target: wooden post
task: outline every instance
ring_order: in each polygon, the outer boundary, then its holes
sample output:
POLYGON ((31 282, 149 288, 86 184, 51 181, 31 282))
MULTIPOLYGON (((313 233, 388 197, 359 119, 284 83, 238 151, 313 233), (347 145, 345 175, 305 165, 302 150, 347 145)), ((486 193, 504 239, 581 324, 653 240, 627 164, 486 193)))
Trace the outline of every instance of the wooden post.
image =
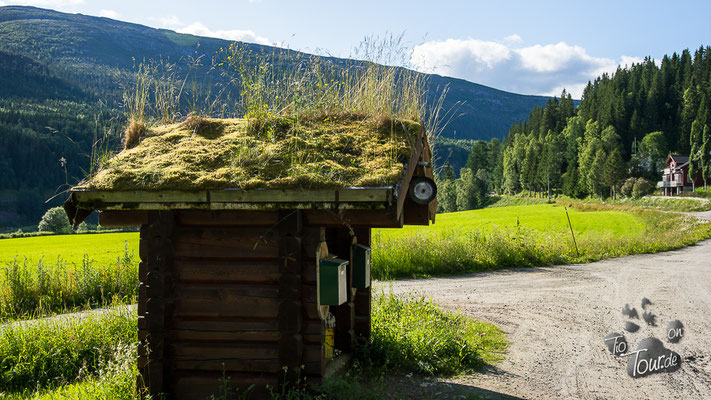
POLYGON ((170 211, 154 211, 149 214, 148 223, 141 227, 139 252, 140 258, 139 270, 140 284, 139 288, 138 323, 138 333, 139 341, 138 350, 139 386, 148 387, 150 395, 157 396, 163 392, 168 378, 166 373, 165 356, 166 322, 172 313, 172 303, 167 300, 172 279, 171 273, 172 255, 172 236, 175 223, 174 214, 170 211))
POLYGON ((331 307, 331 312, 334 316, 336 320, 335 337, 335 348, 345 352, 351 352, 355 343, 355 333, 354 329, 355 321, 354 293, 352 291, 352 245, 356 238, 351 236, 350 231, 344 228, 333 229, 327 230, 327 241, 329 244, 329 249, 339 258, 349 260, 347 272, 347 302, 337 307, 331 307))
POLYGON ((301 311, 302 281, 301 277, 302 269, 302 256, 301 237, 303 226, 303 216, 301 210, 283 211, 279 214, 280 251, 279 257, 282 263, 281 268, 281 276, 279 280, 279 293, 280 303, 278 315, 278 327, 280 336, 279 343, 279 360, 285 370, 280 376, 280 383, 288 385, 296 384, 301 375, 301 369, 304 347, 302 334, 303 318, 301 311))
MULTIPOLYGON (((354 300, 354 312, 355 316, 354 331, 357 340, 369 342, 371 333, 371 287, 365 288, 357 289, 354 300)), ((371 245, 371 228, 363 228, 361 229, 356 229, 355 232, 359 244, 367 246, 371 245)))

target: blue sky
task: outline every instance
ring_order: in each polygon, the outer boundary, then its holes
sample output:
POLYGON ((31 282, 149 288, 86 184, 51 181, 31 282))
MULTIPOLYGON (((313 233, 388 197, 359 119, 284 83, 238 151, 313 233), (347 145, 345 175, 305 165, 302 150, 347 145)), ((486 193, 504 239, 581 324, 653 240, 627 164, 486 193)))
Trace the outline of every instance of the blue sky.
POLYGON ((0 5, 21 4, 101 16, 194 34, 267 44, 276 44, 304 51, 346 57, 353 55, 353 48, 367 36, 404 33, 404 43, 411 52, 408 65, 418 70, 456 77, 517 93, 555 95, 565 87, 578 98, 586 82, 604 72, 613 72, 617 65, 638 61, 648 55, 658 60, 665 54, 710 44, 711 24, 707 23, 711 10, 711 2, 697 1, 505 1, 369 1, 302 1, 270 0, 197 1, 129 0, 116 1, 98 0, 0 0, 0 5))

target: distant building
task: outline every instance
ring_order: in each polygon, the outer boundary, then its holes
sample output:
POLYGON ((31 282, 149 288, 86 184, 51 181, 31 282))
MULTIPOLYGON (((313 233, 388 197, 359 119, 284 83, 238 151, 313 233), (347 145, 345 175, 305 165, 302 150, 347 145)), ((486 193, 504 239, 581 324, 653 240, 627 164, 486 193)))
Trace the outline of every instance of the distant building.
POLYGON ((689 178, 689 157, 680 155, 670 155, 666 161, 667 167, 663 172, 662 180, 657 183, 661 195, 670 196, 681 193, 685 191, 691 191, 693 187, 704 186, 704 181, 699 170, 693 182, 689 178))

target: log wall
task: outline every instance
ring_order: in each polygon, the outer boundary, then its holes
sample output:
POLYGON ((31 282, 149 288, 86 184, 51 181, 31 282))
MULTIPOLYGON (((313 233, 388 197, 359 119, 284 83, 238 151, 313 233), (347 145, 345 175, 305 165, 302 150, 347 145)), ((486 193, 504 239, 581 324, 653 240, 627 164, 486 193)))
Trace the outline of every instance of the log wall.
MULTIPOLYGON (((350 245, 355 239, 349 230, 306 225, 303 211, 288 210, 277 212, 241 211, 151 211, 141 230, 139 276, 139 385, 145 385, 151 394, 165 393, 169 399, 205 399, 219 391, 221 378, 228 377, 232 388, 243 390, 253 384, 254 398, 267 397, 265 386, 289 385, 300 380, 320 385, 326 370, 324 351, 325 327, 318 305, 316 267, 319 255, 324 256, 329 252, 343 259, 350 259, 350 245)), ((370 330, 370 289, 350 292, 347 304, 330 308, 337 321, 336 348, 349 353, 358 335, 368 337, 370 330)), ((371 229, 359 229, 357 235, 360 243, 369 245, 371 229)))

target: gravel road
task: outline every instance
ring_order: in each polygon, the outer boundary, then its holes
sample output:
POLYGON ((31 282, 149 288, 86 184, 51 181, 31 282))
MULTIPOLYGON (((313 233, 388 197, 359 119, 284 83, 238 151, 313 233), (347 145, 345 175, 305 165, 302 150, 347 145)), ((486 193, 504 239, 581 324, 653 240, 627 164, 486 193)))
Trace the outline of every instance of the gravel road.
MULTIPOLYGON (((631 256, 588 264, 526 269, 515 269, 457 277, 397 281, 393 283, 376 282, 374 289, 431 296, 442 306, 499 326, 506 332, 510 345, 506 358, 487 372, 450 380, 451 385, 462 388, 473 387, 488 398, 565 399, 711 399, 711 239, 681 250, 648 255, 631 256), (681 368, 674 372, 658 373, 642 378, 631 378, 626 371, 627 357, 616 357, 609 353, 603 339, 611 332, 624 333, 632 351, 642 339, 652 336, 664 340, 665 346, 682 356, 681 368), (685 334, 680 343, 670 344, 665 339, 667 322, 678 319, 684 324, 685 334), (657 316, 657 326, 648 326, 642 318, 641 300, 646 297, 653 303, 646 308, 657 316), (630 319, 620 312, 626 304, 637 309, 641 319, 630 319), (628 319, 640 325, 641 329, 634 334, 622 331, 628 319)), ((693 214, 711 220, 711 212, 693 214)))

